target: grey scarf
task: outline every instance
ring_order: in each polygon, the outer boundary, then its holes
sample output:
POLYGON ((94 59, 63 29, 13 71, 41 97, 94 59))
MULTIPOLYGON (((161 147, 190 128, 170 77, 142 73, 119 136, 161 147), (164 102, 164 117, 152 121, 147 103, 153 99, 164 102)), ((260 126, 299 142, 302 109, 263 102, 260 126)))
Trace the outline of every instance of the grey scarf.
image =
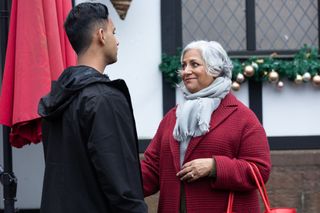
POLYGON ((226 77, 219 77, 214 80, 212 84, 205 88, 195 93, 191 93, 184 87, 181 88, 184 95, 185 100, 186 100, 183 104, 179 104, 176 111, 176 123, 173 132, 173 136, 176 140, 180 142, 180 164, 181 166, 184 159, 185 152, 191 138, 199 136, 206 134, 209 130, 209 125, 212 112, 217 109, 222 99, 227 95, 230 90, 231 84, 231 80, 226 77))

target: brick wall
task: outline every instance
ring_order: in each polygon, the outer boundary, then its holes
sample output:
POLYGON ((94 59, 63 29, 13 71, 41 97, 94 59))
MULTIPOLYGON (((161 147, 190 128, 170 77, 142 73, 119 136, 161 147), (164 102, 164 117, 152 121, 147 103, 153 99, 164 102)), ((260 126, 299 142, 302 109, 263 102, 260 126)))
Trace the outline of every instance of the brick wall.
MULTIPOLYGON (((316 213, 320 212, 320 150, 306 150, 300 151, 271 151, 272 165, 272 172, 269 180, 267 184, 267 188, 271 205, 274 207, 296 207, 299 213, 316 213)), ((149 213, 157 213, 157 206, 158 194, 146 198, 146 201, 149 207, 149 213)))
POLYGON ((284 206, 297 208, 298 212, 305 213, 316 213, 320 212, 320 150, 310 150, 306 151, 272 151, 272 164, 273 164, 271 176, 267 185, 270 201, 273 207, 278 207, 284 206))

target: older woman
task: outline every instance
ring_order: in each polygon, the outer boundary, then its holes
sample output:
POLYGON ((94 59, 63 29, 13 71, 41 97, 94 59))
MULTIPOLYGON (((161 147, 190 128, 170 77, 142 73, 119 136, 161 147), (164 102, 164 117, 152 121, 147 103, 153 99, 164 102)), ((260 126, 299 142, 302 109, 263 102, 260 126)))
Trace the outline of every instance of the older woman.
POLYGON ((271 165, 269 148, 265 132, 254 113, 234 97, 230 92, 232 69, 232 64, 225 51, 218 42, 196 41, 187 45, 182 52, 181 62, 182 66, 181 74, 184 86, 181 88, 186 101, 169 111, 160 124, 155 136, 144 154, 146 159, 141 162, 145 196, 151 195, 160 190, 158 212, 169 213, 187 212, 192 213, 221 213, 227 210, 228 196, 231 191, 235 192, 233 212, 243 213, 247 212, 258 213, 260 209, 255 184, 251 177, 248 162, 252 162, 257 165, 265 182, 268 179, 271 165))

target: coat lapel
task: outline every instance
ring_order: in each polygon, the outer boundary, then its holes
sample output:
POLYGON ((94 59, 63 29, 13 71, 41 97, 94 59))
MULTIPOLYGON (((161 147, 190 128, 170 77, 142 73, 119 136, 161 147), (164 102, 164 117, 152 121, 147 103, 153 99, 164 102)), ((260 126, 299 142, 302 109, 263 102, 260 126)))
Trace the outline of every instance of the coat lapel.
POLYGON ((174 136, 170 137, 170 146, 173 159, 174 166, 176 170, 176 173, 180 171, 180 155, 179 142, 174 139, 173 137, 174 136))
MULTIPOLYGON (((176 173, 180 171, 180 155, 179 142, 175 140, 171 132, 171 136, 169 138, 169 143, 172 156, 174 165, 176 172, 176 173)), ((173 112, 173 116, 169 124, 168 128, 173 130, 175 125, 176 119, 176 108, 173 112)))
MULTIPOLYGON (((188 159, 193 152, 193 151, 202 140, 206 138, 206 136, 207 135, 216 128, 237 109, 237 102, 235 97, 230 93, 222 100, 222 101, 220 105, 217 109, 217 110, 212 113, 210 124, 209 132, 206 135, 202 136, 192 138, 188 146, 184 160, 186 162, 190 161, 188 159)), ((178 146, 178 150, 179 152, 179 148, 178 146)))

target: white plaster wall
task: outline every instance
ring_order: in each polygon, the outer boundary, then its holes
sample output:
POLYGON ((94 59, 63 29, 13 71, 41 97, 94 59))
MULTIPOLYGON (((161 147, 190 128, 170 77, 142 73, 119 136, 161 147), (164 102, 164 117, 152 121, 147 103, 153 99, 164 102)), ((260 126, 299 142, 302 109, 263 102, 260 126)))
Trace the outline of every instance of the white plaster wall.
MULTIPOLYGON (((109 10, 110 15, 116 28, 116 35, 119 41, 118 62, 106 68, 105 73, 109 75, 111 79, 122 78, 127 82, 131 95, 136 122, 139 139, 148 139, 153 137, 160 121, 162 118, 162 82, 161 73, 158 68, 161 61, 161 35, 160 12, 160 0, 140 0, 132 1, 126 17, 124 21, 120 19, 118 15, 109 0, 100 0, 100 2, 106 4, 109 10)), ((87 0, 78 0, 77 3, 85 2, 87 0)))
POLYGON ((263 83, 263 124, 268 136, 291 136, 314 135, 320 135, 320 115, 319 111, 320 107, 320 88, 316 88, 310 83, 308 83, 297 85, 292 82, 284 81, 285 86, 280 91, 274 85, 267 83, 263 83))

